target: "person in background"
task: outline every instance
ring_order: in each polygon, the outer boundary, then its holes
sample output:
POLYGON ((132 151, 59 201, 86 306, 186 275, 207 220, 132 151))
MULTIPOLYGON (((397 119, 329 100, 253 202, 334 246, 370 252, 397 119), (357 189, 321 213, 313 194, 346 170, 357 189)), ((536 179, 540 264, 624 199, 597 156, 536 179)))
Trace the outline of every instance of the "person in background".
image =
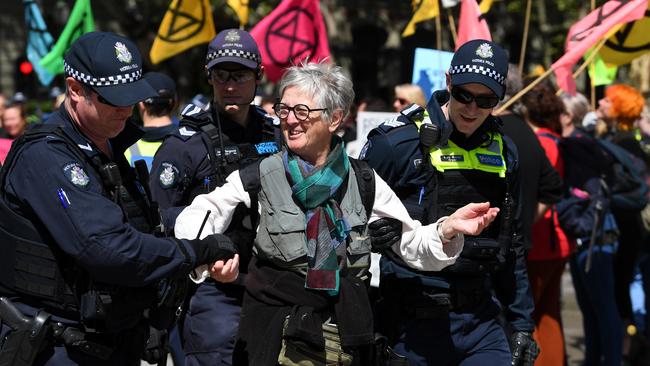
MULTIPOLYGON (((508 109, 501 112, 498 116, 501 121, 504 134, 512 139, 517 148, 519 156, 519 172, 522 190, 522 234, 526 249, 530 250, 532 246, 532 232, 533 222, 554 204, 560 200, 563 194, 561 178, 551 164, 531 126, 524 119, 527 113, 525 106, 520 99, 510 105, 508 109)), ((500 104, 504 104, 523 88, 517 65, 510 64, 508 70, 508 76, 506 80, 506 94, 500 104)))
POLYGON ((521 235, 521 197, 519 181, 517 149, 512 141, 501 132, 499 122, 491 113, 505 93, 508 59, 506 51, 493 42, 479 39, 466 42, 454 53, 446 78, 446 89, 434 92, 426 109, 415 104, 401 111, 399 116, 372 130, 361 155, 389 185, 403 202, 411 217, 427 224, 435 223, 466 203, 487 201, 501 210, 496 221, 479 235, 466 238, 465 249, 456 263, 439 272, 422 270, 388 252, 382 254, 380 289, 382 300, 378 307, 380 329, 396 352, 407 357, 410 365, 533 365, 538 348, 532 337, 534 326, 531 316, 533 305, 526 268, 526 251, 521 235), (499 318, 502 306, 513 332, 509 340, 499 318))
POLYGON ((426 106, 426 99, 424 94, 422 90, 418 85, 412 84, 402 84, 395 86, 394 91, 395 97, 394 95, 393 105, 392 105, 395 112, 399 112, 406 107, 411 104, 416 104, 420 106, 426 106))
POLYGON ((583 317, 583 332, 585 339, 585 365, 622 365, 623 325, 618 311, 614 281, 614 259, 619 246, 617 241, 618 227, 610 208, 610 197, 604 188, 603 182, 611 183, 613 159, 610 155, 591 134, 584 129, 582 124, 590 109, 588 100, 580 94, 573 96, 564 94, 562 98, 565 106, 565 113, 561 115, 562 137, 562 155, 565 166, 564 179, 568 197, 557 205, 558 213, 564 209, 560 206, 577 207, 587 207, 582 214, 562 214, 560 221, 566 234, 577 243, 576 253, 569 258, 570 269, 577 302, 583 317), (595 210, 587 211, 598 206, 602 207, 599 224, 594 237, 595 210), (572 221, 580 223, 583 228, 572 233, 572 221), (589 270, 586 264, 591 259, 589 270))
POLYGON ((143 123, 144 134, 141 139, 131 146, 124 152, 127 159, 133 167, 135 161, 142 159, 147 163, 147 167, 151 170, 153 158, 156 152, 162 143, 165 137, 175 131, 176 127, 173 123, 172 117, 178 105, 178 97, 176 91, 176 83, 168 76, 159 72, 147 72, 143 77, 156 91, 158 95, 144 100, 137 104, 138 110, 143 123))
MULTIPOLYGON (((281 129, 286 143, 282 151, 229 175, 226 184, 205 195, 200 195, 179 216, 176 223, 176 235, 181 238, 196 235, 194 227, 207 217, 204 235, 225 231, 238 205, 243 204, 259 213, 259 226, 255 227, 254 254, 246 279, 246 290, 234 359, 235 365, 274 366, 278 364, 319 364, 310 355, 324 355, 323 324, 335 324, 341 350, 352 359, 352 365, 370 365, 370 347, 374 342, 373 316, 367 293, 368 271, 371 249, 390 251, 421 270, 438 271, 454 262, 462 247, 463 234, 477 234, 493 220, 499 210, 485 202, 465 206, 427 227, 411 219, 397 196, 366 164, 348 157, 336 132, 348 113, 354 98, 352 83, 337 65, 321 63, 289 67, 279 84, 280 99, 274 109, 281 122, 281 129), (369 230, 373 226, 377 235, 386 228, 398 234, 386 242, 369 230), (302 353, 292 352, 289 345, 297 347, 302 353)), ((199 270, 201 281, 210 274, 218 280, 232 281, 238 274, 237 268, 217 265, 199 270)))
MULTIPOLYGON (((636 122, 641 116, 645 101, 641 93, 634 87, 623 84, 616 84, 606 87, 604 96, 598 103, 597 114, 600 120, 606 122, 607 130, 601 137, 625 149, 639 164, 637 174, 645 176, 650 159, 648 159, 635 135, 636 122)), ((620 232, 619 241, 619 246, 614 265, 615 273, 616 297, 619 311, 626 327, 632 322, 632 308, 629 287, 634 275, 635 266, 643 243, 643 229, 640 212, 644 207, 633 207, 618 205, 614 200, 612 208, 620 232)), ((626 334, 623 353, 628 354, 628 343, 630 334, 626 334)))
MULTIPOLYGON (((561 280, 567 263, 575 248, 575 242, 567 237, 560 225, 556 208, 552 205, 544 210, 538 210, 532 230, 532 248, 528 254, 528 273, 535 306, 533 317, 535 328, 533 335, 540 347, 540 353, 535 366, 562 366, 566 358, 564 336, 561 315, 561 280)), ((543 83, 536 86, 522 97, 522 102, 526 108, 528 122, 537 136, 552 166, 560 175, 564 177, 564 161, 561 155, 559 146, 562 130, 560 120, 565 111, 563 102, 549 85, 543 83)))
MULTIPOLYGON (((263 110, 251 104, 262 78, 263 70, 258 46, 247 31, 236 29, 227 29, 220 32, 209 44, 204 67, 213 95, 206 108, 192 104, 183 108, 179 128, 165 139, 154 158, 150 184, 154 199, 164 208, 181 209, 190 204, 195 197, 207 193, 224 184, 228 174, 278 150, 281 143, 281 138, 274 119, 263 110)), ((210 280, 200 284, 189 302, 187 313, 183 322, 182 339, 187 365, 230 365, 240 316, 241 305, 244 294, 243 274, 237 283, 222 283, 210 280)), ((255 235, 250 223, 252 211, 241 205, 226 232, 240 249, 241 270, 245 273, 251 256, 252 241, 255 235)))
POLYGON ((27 122, 25 109, 24 104, 20 103, 14 103, 6 106, 2 115, 2 127, 6 133, 8 138, 15 139, 22 135, 26 130, 28 125, 27 122))

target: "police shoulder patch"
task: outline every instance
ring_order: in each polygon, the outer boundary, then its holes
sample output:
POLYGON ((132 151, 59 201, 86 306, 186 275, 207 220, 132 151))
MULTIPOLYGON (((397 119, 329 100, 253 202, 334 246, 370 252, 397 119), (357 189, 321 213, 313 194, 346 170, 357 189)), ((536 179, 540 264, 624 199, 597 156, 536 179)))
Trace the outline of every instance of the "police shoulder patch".
POLYGON ((89 183, 90 179, 88 175, 83 168, 82 165, 77 162, 69 162, 64 165, 62 169, 65 176, 71 182, 76 186, 83 188, 87 187, 89 183))
POLYGON ((175 186, 178 180, 179 172, 178 168, 171 163, 167 162, 162 162, 162 163, 159 169, 160 170, 159 179, 160 186, 165 189, 175 186))
POLYGON ((501 156, 497 155, 481 154, 480 153, 476 155, 480 163, 487 165, 499 167, 503 166, 503 160, 501 156))

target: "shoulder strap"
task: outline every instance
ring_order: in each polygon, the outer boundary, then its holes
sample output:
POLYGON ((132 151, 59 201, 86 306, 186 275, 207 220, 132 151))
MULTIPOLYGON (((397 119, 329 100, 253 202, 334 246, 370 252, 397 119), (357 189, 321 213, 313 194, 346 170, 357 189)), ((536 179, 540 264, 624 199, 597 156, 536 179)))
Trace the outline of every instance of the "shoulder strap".
POLYGON ((358 188, 367 217, 370 217, 374 205, 375 195, 375 179, 373 170, 366 161, 360 160, 353 158, 349 158, 351 165, 355 172, 357 179, 358 188))
POLYGON ((250 209, 251 224, 254 231, 259 222, 259 214, 258 209, 259 203, 258 198, 258 194, 261 189, 260 170, 260 164, 263 159, 258 159, 257 161, 239 169, 239 174, 244 188, 249 194, 251 202, 250 209))

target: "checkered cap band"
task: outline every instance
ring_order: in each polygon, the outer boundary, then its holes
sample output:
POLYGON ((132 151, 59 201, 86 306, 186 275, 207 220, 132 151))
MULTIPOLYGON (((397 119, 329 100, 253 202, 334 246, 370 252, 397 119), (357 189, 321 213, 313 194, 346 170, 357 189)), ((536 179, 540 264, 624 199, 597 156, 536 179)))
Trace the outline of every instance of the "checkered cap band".
POLYGON ((450 67, 449 71, 450 75, 458 74, 471 73, 475 73, 485 75, 491 78, 500 84, 505 86, 505 76, 501 74, 493 69, 487 67, 476 65, 469 65, 457 65, 450 67))
POLYGON ((251 60, 259 64, 261 62, 261 58, 258 54, 247 51, 240 50, 234 49, 221 49, 214 52, 209 53, 206 58, 206 64, 213 60, 220 57, 237 57, 246 59, 251 60))
POLYGON ((110 86, 134 82, 140 80, 142 77, 142 69, 129 73, 97 78, 83 73, 75 69, 64 61, 64 70, 66 75, 72 77, 81 82, 88 85, 97 87, 110 86))

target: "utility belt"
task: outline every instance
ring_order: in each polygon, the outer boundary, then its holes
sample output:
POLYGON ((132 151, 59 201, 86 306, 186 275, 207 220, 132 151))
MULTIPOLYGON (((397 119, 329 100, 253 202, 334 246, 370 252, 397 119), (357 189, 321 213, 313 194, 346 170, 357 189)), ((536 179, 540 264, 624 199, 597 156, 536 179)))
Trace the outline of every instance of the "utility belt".
POLYGON ((420 275, 387 260, 382 263, 382 278, 380 284, 381 296, 390 307, 396 307, 397 311, 403 311, 418 319, 426 319, 448 314, 449 311, 460 312, 471 312, 492 296, 490 277, 483 275, 478 275, 474 277, 426 276, 420 275))
POLYGON ((76 327, 53 321, 51 315, 44 311, 40 311, 32 318, 26 317, 9 299, 2 297, 0 301, 0 321, 9 326, 11 330, 3 341, 0 351, 0 365, 15 366, 31 365, 38 354, 48 346, 58 344, 69 346, 83 353, 102 360, 108 360, 115 350, 115 346, 111 340, 117 338, 87 333, 76 327))

